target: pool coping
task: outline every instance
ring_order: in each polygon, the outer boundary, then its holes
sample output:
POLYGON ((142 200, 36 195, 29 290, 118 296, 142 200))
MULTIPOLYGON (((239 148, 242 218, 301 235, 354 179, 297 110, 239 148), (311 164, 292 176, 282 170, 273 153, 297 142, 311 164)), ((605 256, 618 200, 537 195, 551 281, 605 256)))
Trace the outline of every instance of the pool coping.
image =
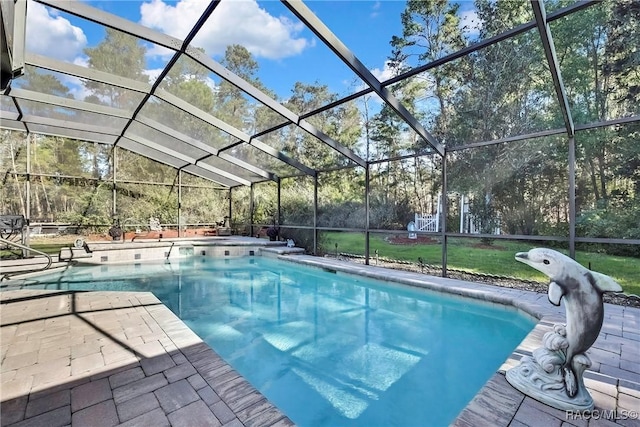
MULTIPOLYGON (((504 378, 504 372, 518 363, 519 359, 540 346, 542 335, 564 319, 564 308, 552 306, 544 294, 384 268, 328 258, 303 255, 278 255, 278 251, 269 251, 269 256, 343 274, 354 274, 392 283, 398 283, 446 294, 507 306, 538 319, 538 323, 460 414, 452 424, 456 426, 475 426, 489 424, 497 426, 549 425, 566 426, 587 426, 586 421, 533 400, 511 387, 504 378)), ((268 401, 229 366, 179 319, 150 293, 126 292, 57 292, 61 297, 72 294, 81 298, 96 297, 98 302, 88 306, 101 310, 107 307, 115 313, 122 309, 144 310, 145 324, 154 323, 165 335, 164 342, 153 335, 146 337, 160 343, 175 365, 190 364, 206 384, 205 397, 210 400, 196 406, 197 413, 207 415, 206 408, 215 414, 209 402, 221 402, 234 414, 234 418, 224 420, 235 425, 265 425, 272 420, 277 425, 292 425, 291 421, 268 401), (260 424, 250 424, 257 411, 265 417, 260 424), (232 403, 249 395, 249 407, 232 403)), ((585 382, 595 401, 597 410, 615 425, 638 425, 637 411, 634 419, 619 417, 640 406, 640 309, 605 304, 605 320, 600 336, 588 353, 594 365, 585 373, 585 382)), ((123 354, 123 359, 135 367, 110 365, 111 375, 99 371, 106 365, 97 367, 98 371, 89 370, 76 379, 57 384, 46 385, 49 392, 32 387, 35 378, 48 378, 31 365, 22 367, 23 373, 32 370, 31 383, 16 374, 2 375, 2 394, 20 392, 10 405, 2 403, 2 427, 6 425, 6 413, 21 413, 25 417, 25 408, 46 395, 66 395, 71 404, 48 411, 71 419, 109 407, 118 413, 119 403, 112 407, 104 401, 72 412, 74 390, 108 378, 134 370, 139 373, 145 358, 127 359, 123 354)), ((2 364, 5 372, 8 349, 5 341, 10 334, 5 333, 6 307, 3 307, 2 364)), ((60 333, 54 322, 42 328, 24 333, 46 338, 53 328, 54 333, 60 333)), ((132 336, 134 341, 125 344, 135 351, 137 345, 147 345, 144 336, 132 336)), ((10 292, 22 293, 20 298, 30 298, 31 293, 52 291, 3 291, 0 296, 4 300, 10 292)), ((174 412, 160 412, 156 406, 150 413, 163 420, 174 412)), ((67 357, 69 370, 77 363, 71 352, 67 357)), ((166 357, 151 357, 153 361, 163 359, 167 365, 171 364, 166 357)), ((222 425, 222 420, 217 419, 210 425, 222 425)), ((18 420, 26 424, 34 417, 18 420)), ((114 321, 95 315, 109 324, 114 321)), ((184 378, 176 381, 185 386, 184 378)), ((106 339, 96 335, 95 340, 106 339)), ((166 370, 161 373, 168 379, 166 370)))

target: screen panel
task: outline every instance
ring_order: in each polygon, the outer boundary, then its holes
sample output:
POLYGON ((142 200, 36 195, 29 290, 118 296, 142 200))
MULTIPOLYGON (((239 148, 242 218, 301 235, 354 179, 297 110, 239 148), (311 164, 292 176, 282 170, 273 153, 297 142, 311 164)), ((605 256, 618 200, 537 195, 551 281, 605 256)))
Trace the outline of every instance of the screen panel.
POLYGON ((637 98, 640 85, 640 63, 636 60, 637 32, 637 12, 632 11, 634 2, 596 2, 591 6, 552 22, 550 26, 559 57, 560 68, 566 88, 573 118, 576 124, 592 123, 640 114, 640 108, 637 98))
POLYGON ((363 168, 352 168, 335 171, 319 173, 318 178, 318 226, 322 227, 343 228, 365 228, 366 222, 364 172, 363 168))
POLYGON ((580 237, 625 238, 640 239, 640 152, 636 138, 640 131, 640 126, 637 122, 630 124, 576 132, 576 234, 580 237))
POLYGON ((556 136, 473 148, 448 154, 448 186, 450 205, 448 220, 448 231, 477 234, 551 235, 568 236, 569 210, 568 142, 565 136, 556 136))
POLYGON ((299 177, 287 178, 281 180, 281 209, 282 215, 280 224, 291 225, 313 226, 314 218, 314 181, 313 177, 301 176, 299 177))

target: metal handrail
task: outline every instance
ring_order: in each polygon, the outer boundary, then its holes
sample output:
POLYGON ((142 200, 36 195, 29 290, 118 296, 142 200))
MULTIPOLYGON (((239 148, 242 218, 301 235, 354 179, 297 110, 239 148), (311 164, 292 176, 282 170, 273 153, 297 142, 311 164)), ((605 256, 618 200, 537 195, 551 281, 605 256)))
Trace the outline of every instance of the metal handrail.
MULTIPOLYGON (((43 271, 48 269, 52 265, 53 261, 52 257, 48 254, 39 250, 35 249, 23 244, 0 238, 0 242, 7 245, 17 247, 24 250, 35 252, 39 254, 44 255, 48 260, 47 265, 43 268, 38 269, 34 270, 31 270, 31 272, 43 271)), ((2 281, 14 275, 24 274, 24 272, 20 272, 6 273, 0 279, 2 281)))

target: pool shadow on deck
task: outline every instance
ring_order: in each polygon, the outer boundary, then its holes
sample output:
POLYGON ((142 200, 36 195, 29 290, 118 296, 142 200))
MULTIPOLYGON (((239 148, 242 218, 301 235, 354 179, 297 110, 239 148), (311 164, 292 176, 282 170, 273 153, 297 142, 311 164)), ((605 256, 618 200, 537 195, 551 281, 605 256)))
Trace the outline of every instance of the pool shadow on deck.
POLYGON ((7 291, 0 294, 2 309, 2 386, 0 394, 1 425, 93 425, 221 425, 229 423, 266 426, 274 424, 291 425, 290 421, 203 342, 150 293, 124 292, 103 292, 7 291))

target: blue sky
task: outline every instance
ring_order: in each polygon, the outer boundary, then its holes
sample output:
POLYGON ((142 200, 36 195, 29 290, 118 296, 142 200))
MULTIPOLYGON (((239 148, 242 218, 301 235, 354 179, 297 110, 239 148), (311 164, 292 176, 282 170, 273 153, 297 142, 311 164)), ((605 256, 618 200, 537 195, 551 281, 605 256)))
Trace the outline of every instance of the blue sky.
MULTIPOLYGON (((337 94, 346 95, 359 89, 355 76, 312 32, 307 29, 279 1, 223 0, 194 42, 216 60, 220 59, 226 45, 233 43, 242 44, 250 50, 259 64, 259 77, 268 88, 276 92, 281 100, 288 97, 295 82, 327 84, 337 94)), ((384 63, 390 53, 389 41, 393 35, 401 35, 400 15, 405 5, 405 1, 387 0, 378 1, 361 0, 357 1, 308 1, 307 5, 356 56, 382 81, 390 77, 384 63)), ((83 49, 97 45, 105 35, 102 27, 29 1, 28 9, 27 42, 29 51, 56 56, 60 59, 82 65, 87 65, 83 49)), ((205 8, 208 0, 177 0, 113 1, 86 1, 92 6, 182 39, 205 8)), ((149 75, 156 75, 172 53, 165 49, 150 49, 146 65, 149 75)), ((462 9, 473 8, 472 2, 464 2, 462 9)))

